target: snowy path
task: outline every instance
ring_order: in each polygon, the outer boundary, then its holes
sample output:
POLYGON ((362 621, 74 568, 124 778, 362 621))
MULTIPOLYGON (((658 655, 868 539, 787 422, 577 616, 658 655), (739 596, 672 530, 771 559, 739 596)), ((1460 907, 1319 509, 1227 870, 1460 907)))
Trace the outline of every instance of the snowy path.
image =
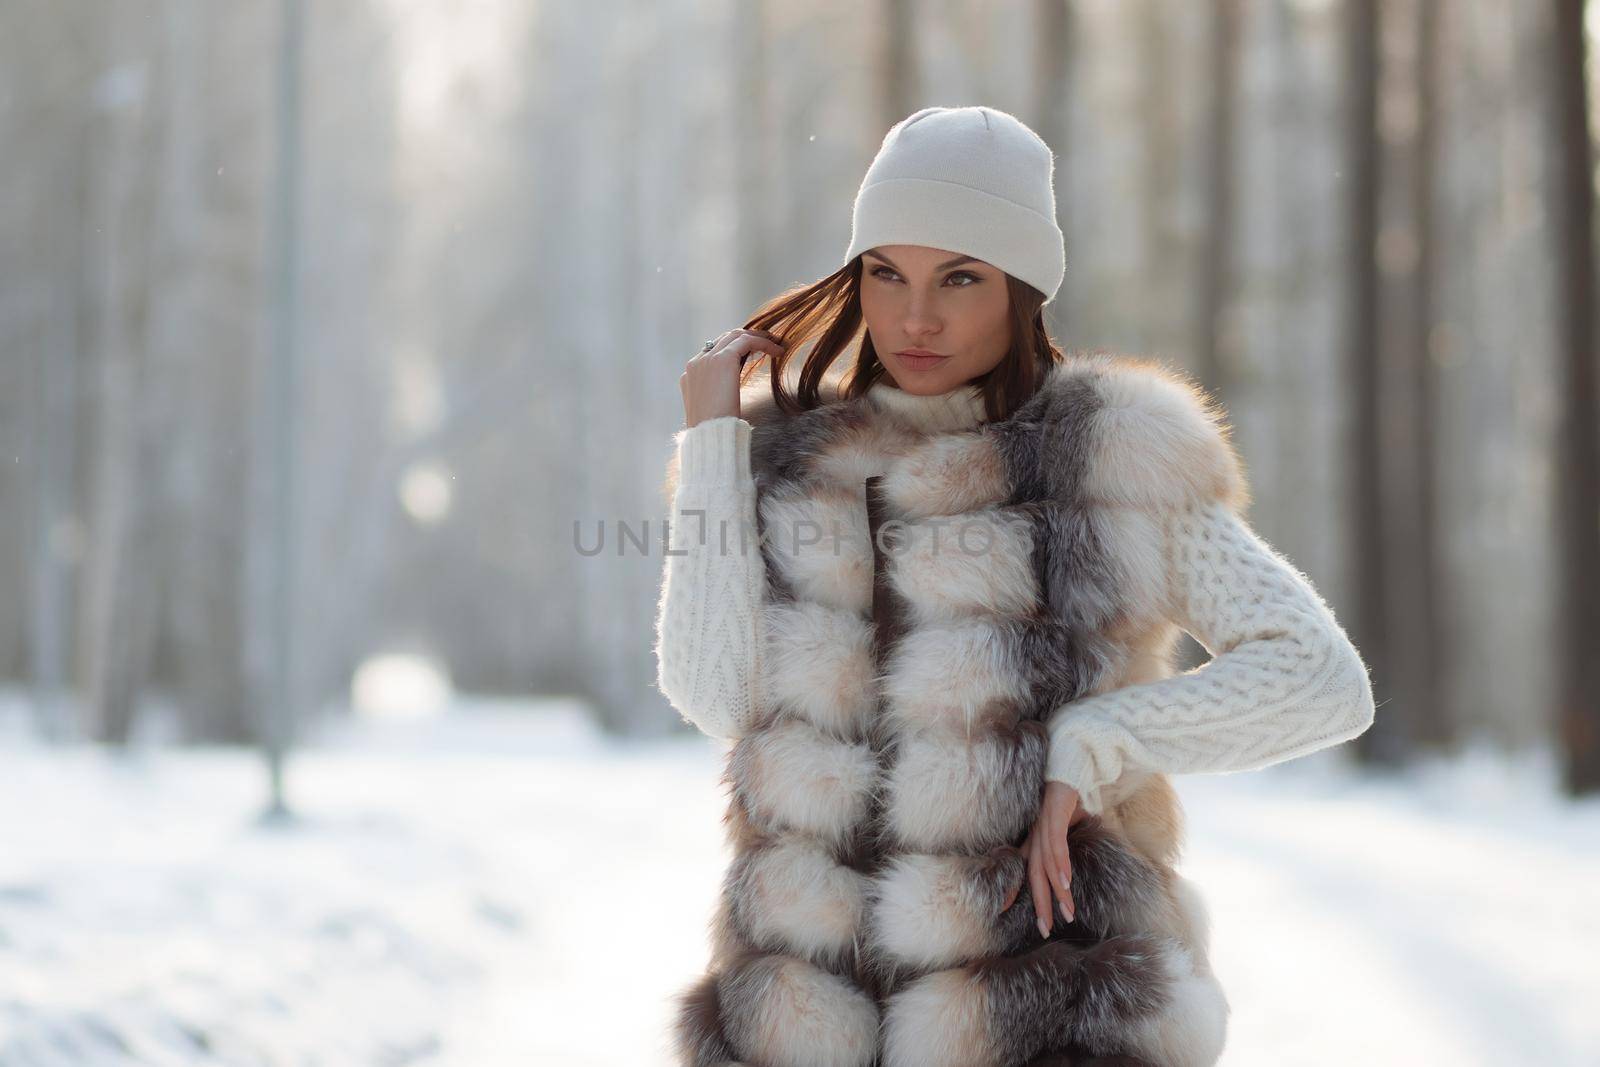
POLYGON ((1523 811, 1479 810, 1494 796, 1491 767, 1443 768, 1432 786, 1326 781, 1319 789, 1293 766, 1249 776, 1193 777, 1180 783, 1193 827, 1188 872, 1205 886, 1213 910, 1215 960, 1234 1005, 1227 1064, 1600 1064, 1600 1030, 1593 1007, 1600 1002, 1600 920, 1593 905, 1600 895, 1600 805, 1522 804, 1523 811))
MULTIPOLYGON (((602 744, 567 705, 542 705, 534 715, 484 707, 443 722, 347 734, 299 757, 289 780, 303 822, 285 829, 255 826, 263 775, 250 755, 220 751, 161 752, 122 766, 91 750, 52 752, 13 742, 0 751, 0 1065, 271 1064, 616 1067, 666 1063, 667 997, 697 971, 723 860, 715 743, 693 737, 623 747, 602 744)), ((1394 784, 1352 780, 1325 754, 1258 774, 1180 780, 1191 828, 1186 868, 1212 904, 1214 957, 1234 1007, 1224 1065, 1363 1064, 1586 1066, 1600 1063, 1600 918, 1600 804, 1564 805, 1543 796, 1535 773, 1507 782, 1488 759, 1443 766, 1394 784)))

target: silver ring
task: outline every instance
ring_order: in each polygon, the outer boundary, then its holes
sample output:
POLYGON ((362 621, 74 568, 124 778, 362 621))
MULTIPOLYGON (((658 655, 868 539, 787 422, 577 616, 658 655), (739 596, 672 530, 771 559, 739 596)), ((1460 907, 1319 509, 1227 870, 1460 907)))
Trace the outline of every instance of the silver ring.
POLYGON ((701 351, 704 352, 710 351, 714 346, 714 340, 706 340, 703 344, 701 351))

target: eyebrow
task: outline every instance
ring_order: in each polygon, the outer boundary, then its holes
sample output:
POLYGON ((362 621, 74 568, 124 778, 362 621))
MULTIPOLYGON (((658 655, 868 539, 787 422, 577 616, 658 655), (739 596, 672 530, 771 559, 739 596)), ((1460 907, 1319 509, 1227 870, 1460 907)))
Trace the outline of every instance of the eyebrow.
MULTIPOLYGON (((938 265, 934 268, 936 271, 943 270, 966 263, 978 263, 983 262, 975 257, 967 256, 962 256, 938 265)), ((868 250, 865 254, 878 259, 897 271, 900 269, 887 257, 875 251, 868 250)))

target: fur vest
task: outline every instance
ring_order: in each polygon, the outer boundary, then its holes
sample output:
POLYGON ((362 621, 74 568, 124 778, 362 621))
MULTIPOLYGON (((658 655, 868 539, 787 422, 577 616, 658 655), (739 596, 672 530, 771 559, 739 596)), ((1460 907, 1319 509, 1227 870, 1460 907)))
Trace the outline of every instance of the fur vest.
POLYGON ((1151 362, 1097 354, 1069 356, 1011 418, 942 423, 919 398, 875 392, 791 416, 777 411, 765 389, 745 394, 760 541, 768 585, 758 677, 765 715, 728 753, 726 826, 732 857, 712 926, 710 967, 675 998, 678 1062, 695 1067, 1011 1067, 1092 1062, 1212 1065, 1220 1054, 1228 1006, 1208 964, 1206 911, 1198 892, 1177 873, 1183 814, 1166 776, 1134 770, 1105 792, 1104 808, 1069 831, 1075 922, 1056 914, 1049 939, 1040 937, 1021 846, 1039 812, 1051 715, 1077 698, 1170 675, 1177 628, 1158 614, 1163 511, 1218 500, 1244 507, 1245 477, 1220 413, 1189 381, 1151 362))

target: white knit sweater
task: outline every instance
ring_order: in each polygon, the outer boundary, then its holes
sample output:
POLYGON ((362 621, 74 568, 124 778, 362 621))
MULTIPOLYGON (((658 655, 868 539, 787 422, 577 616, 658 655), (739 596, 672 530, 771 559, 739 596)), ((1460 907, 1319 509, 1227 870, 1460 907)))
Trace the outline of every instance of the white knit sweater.
MULTIPOLYGON (((1076 787, 1084 810, 1097 815, 1103 808, 1102 790, 1128 771, 1223 772, 1257 769, 1351 739, 1372 724, 1374 704, 1367 668, 1330 610, 1306 578, 1235 514, 1220 504, 1173 513, 1164 533, 1173 622, 1194 637, 1214 658, 1189 672, 1076 700, 1051 714, 1046 777, 1076 787)), ((657 685, 680 714, 708 735, 730 739, 742 736, 760 716, 759 656, 766 575, 758 546, 720 545, 715 530, 755 529, 756 491, 750 468, 750 423, 731 415, 704 421, 677 434, 679 470, 656 622, 657 685)))

